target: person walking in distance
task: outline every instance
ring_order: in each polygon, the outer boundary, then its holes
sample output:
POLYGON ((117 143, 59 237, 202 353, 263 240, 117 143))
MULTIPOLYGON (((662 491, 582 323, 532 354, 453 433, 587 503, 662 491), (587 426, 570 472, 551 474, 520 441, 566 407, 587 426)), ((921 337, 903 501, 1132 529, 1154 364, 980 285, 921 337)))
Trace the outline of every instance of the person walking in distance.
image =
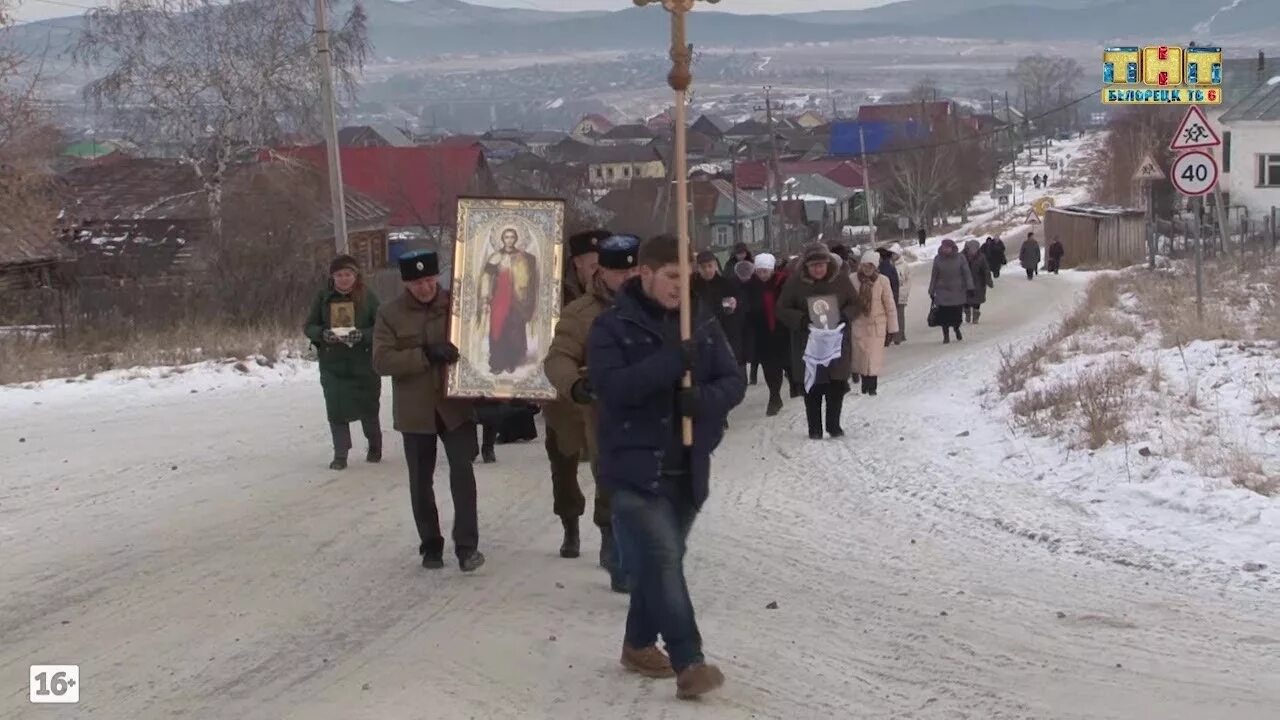
POLYGON ((921 228, 917 230, 917 235, 918 245, 921 247, 925 246, 927 239, 927 234, 925 228, 921 228))
POLYGON ((1006 253, 1006 249, 1003 241, 992 236, 988 236, 982 246, 982 250, 987 258, 989 267, 994 278, 999 279, 1001 268, 1008 263, 1006 253))
POLYGON ((754 360, 762 366, 769 395, 765 416, 776 416, 783 408, 782 389, 784 377, 789 374, 785 369, 790 360, 790 335, 785 325, 777 317, 777 304, 788 276, 785 272, 776 270, 776 258, 767 252, 756 256, 754 276, 747 284, 748 320, 754 345, 754 360))
POLYGON ((400 257, 399 268, 406 292, 379 309, 374 331, 372 360, 375 372, 392 378, 394 428, 402 434, 409 475, 411 504, 420 540, 419 552, 425 569, 442 569, 444 544, 433 487, 438 442, 443 445, 447 457, 454 512, 453 540, 459 565, 463 572, 473 572, 484 564, 485 558, 478 548, 477 490, 472 463, 476 454, 476 422, 473 408, 468 402, 445 397, 445 374, 448 367, 459 360, 459 350, 448 339, 451 299, 438 285, 439 264, 436 252, 416 250, 400 257))
POLYGON ((899 243, 893 243, 888 250, 898 275, 899 281, 899 290, 897 295, 896 306, 898 331, 894 339, 894 344, 903 344, 906 340, 905 328, 906 320, 906 309, 909 301, 911 289, 911 268, 909 260, 905 256, 904 250, 899 243))
POLYGON ((1027 236, 1022 245, 1019 252, 1020 263, 1025 270, 1028 280, 1032 280, 1038 273, 1041 260, 1041 248, 1034 236, 1034 232, 1028 232, 1027 236))
POLYGON ((1046 267, 1047 271, 1057 276, 1061 268, 1061 264, 1065 254, 1065 249, 1060 239, 1055 237, 1050 244, 1047 250, 1047 256, 1046 267))
POLYGON ((985 302, 988 288, 994 287, 993 277, 986 255, 982 252, 979 244, 975 238, 965 242, 964 257, 969 269, 973 283, 973 288, 967 294, 967 302, 964 310, 965 320, 974 324, 978 324, 981 316, 981 307, 985 302))
POLYGON ((974 288, 974 282, 966 260, 962 257, 954 240, 948 238, 943 240, 933 264, 929 289, 929 293, 933 306, 937 324, 942 327, 944 344, 951 343, 951 332, 954 331, 957 341, 963 341, 961 326, 963 319, 963 310, 968 302, 968 292, 974 288))
MULTIPOLYGON (((610 575, 612 590, 627 593, 628 587, 612 521, 609 488, 600 482, 596 418, 597 395, 588 376, 588 338, 593 321, 612 305, 622 284, 635 275, 640 241, 635 236, 619 235, 600 241, 598 269, 591 283, 589 293, 575 300, 563 309, 544 366, 545 373, 562 398, 572 403, 576 413, 573 426, 564 425, 558 438, 585 448, 596 485, 593 519, 601 534, 599 563, 610 575)), ((557 488, 556 512, 562 519, 565 535, 560 556, 568 558, 578 557, 580 544, 578 522, 584 502, 575 482, 573 488, 557 488), (576 514, 564 510, 570 507, 577 510, 576 514)))
POLYGON ((823 438, 824 402, 826 431, 833 438, 842 437, 841 416, 844 396, 848 391, 848 382, 852 371, 850 326, 861 310, 851 276, 840 271, 840 261, 820 242, 805 248, 798 276, 787 279, 777 306, 778 317, 791 331, 793 377, 803 378, 809 437, 814 440, 823 438))
MULTIPOLYGON (((896 264, 893 260, 893 254, 887 246, 876 250, 878 257, 878 274, 888 280, 895 306, 897 304, 901 289, 901 283, 896 264)), ((884 347, 888 347, 898 335, 896 329, 892 334, 886 334, 883 341, 884 347)), ((860 270, 860 264, 852 268, 855 274, 860 270)), ((854 375, 860 375, 855 368, 854 375)), ((896 319, 896 308, 894 314, 896 319)), ((895 326, 899 323, 894 322, 895 326)))
MULTIPOLYGON (((580 556, 580 518, 585 513, 586 503, 578 478, 579 467, 587 449, 582 407, 573 401, 566 391, 562 391, 558 399, 546 406, 545 448, 550 467, 554 514, 560 519, 564 533, 560 550, 561 557, 572 559, 580 556)), ((607 230, 597 229, 570 236, 568 240, 571 271, 567 273, 562 285, 562 307, 560 324, 564 325, 567 309, 577 300, 594 292, 599 261, 599 244, 612 234, 607 230)), ((597 497, 597 526, 601 516, 597 497)), ((574 365, 573 372, 577 372, 578 365, 574 365)))
POLYGON ((382 457, 382 434, 380 416, 381 379, 372 367, 371 354, 374 321, 378 310, 378 298, 363 284, 357 260, 348 255, 340 255, 330 263, 330 279, 326 288, 318 294, 311 306, 304 330, 307 337, 316 348, 321 382, 332 439, 333 457, 329 467, 333 470, 345 470, 352 445, 350 423, 359 420, 368 444, 366 460, 371 463, 380 462, 382 457))
POLYGON ((853 374, 861 376, 861 394, 875 396, 878 392, 878 380, 883 371, 885 348, 882 338, 896 336, 899 330, 898 307, 888 278, 878 270, 884 258, 874 252, 866 252, 862 257, 852 280, 858 296, 858 306, 865 310, 853 320, 852 328, 853 374))
POLYGON ((613 307, 598 315, 589 333, 589 383, 597 396, 601 483, 610 488, 613 520, 632 587, 620 662, 627 670, 653 678, 675 677, 678 698, 695 699, 722 686, 724 673, 706 661, 684 570, 687 543, 694 520, 708 497, 712 454, 722 440, 725 418, 744 398, 745 382, 716 319, 702 314, 694 322, 692 339, 682 341, 679 322, 681 301, 680 242, 667 234, 646 240, 639 250, 640 276, 624 283, 613 307), (682 437, 683 420, 692 421, 692 447, 685 447, 682 437), (682 375, 692 373, 693 387, 682 387, 682 375), (667 654, 656 647, 660 635, 667 654))

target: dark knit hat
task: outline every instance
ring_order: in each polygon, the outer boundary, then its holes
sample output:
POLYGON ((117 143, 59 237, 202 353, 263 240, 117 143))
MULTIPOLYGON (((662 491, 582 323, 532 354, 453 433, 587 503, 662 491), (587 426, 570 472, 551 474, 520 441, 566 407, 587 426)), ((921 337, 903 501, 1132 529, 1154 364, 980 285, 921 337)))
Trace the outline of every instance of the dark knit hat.
POLYGON ((598 251, 598 244, 613 234, 608 231, 600 228, 571 235, 568 240, 570 257, 574 258, 598 251))
POLYGON ((830 252, 844 261, 849 261, 852 253, 849 247, 842 244, 837 244, 831 248, 830 252))
POLYGON ((638 254, 641 241, 639 237, 628 235, 613 235, 599 242, 598 249, 600 267, 613 270, 628 270, 637 266, 638 254))
POLYGON ((706 263, 720 263, 714 253, 710 251, 701 251, 696 256, 695 263, 699 265, 706 263))
POLYGON ((408 282, 427 277, 437 276, 439 272, 439 264, 437 252, 427 250, 415 250, 402 255, 399 260, 399 267, 402 280, 408 282))
POLYGON ((329 268, 329 273, 332 274, 344 269, 348 269, 358 273, 360 272, 359 264, 355 258, 346 254, 340 254, 331 261, 329 268))

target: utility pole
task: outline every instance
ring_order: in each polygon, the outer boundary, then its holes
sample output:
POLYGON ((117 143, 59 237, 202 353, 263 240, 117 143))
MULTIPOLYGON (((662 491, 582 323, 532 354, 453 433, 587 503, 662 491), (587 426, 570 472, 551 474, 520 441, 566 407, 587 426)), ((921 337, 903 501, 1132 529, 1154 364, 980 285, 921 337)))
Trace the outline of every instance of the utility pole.
POLYGON ((317 54, 321 83, 323 105, 322 110, 326 140, 335 248, 336 254, 345 254, 349 251, 340 151, 338 144, 337 118, 333 84, 332 63, 326 17, 326 0, 315 0, 317 54))
POLYGON ((739 189, 737 170, 737 157, 742 145, 736 145, 731 150, 731 166, 733 190, 733 206, 734 238, 735 246, 742 242, 739 201, 738 195, 739 189))
MULTIPOLYGON (((1013 147, 1011 170, 1010 197, 1010 207, 1016 204, 1017 176, 1016 166, 1021 143, 1016 138, 1013 147)), ((1012 118, 1008 92, 1006 89, 1005 94, 1005 101, 1006 115, 1011 122, 1012 118)), ((1013 126, 1012 121, 1009 126, 1013 126)))
MULTIPOLYGON (((767 130, 769 134, 770 152, 770 174, 772 178, 771 188, 766 188, 766 195, 772 195, 773 201, 767 201, 770 206, 766 219, 766 245, 772 250, 780 250, 774 244, 773 225, 775 220, 779 219, 778 212, 781 199, 781 181, 778 163, 778 153, 773 120, 771 97, 771 86, 764 86, 765 106, 767 130)), ((783 223, 779 222, 778 232, 780 236, 783 223)))
POLYGON ((874 206, 871 193, 871 173, 866 153, 865 132, 860 122, 859 125, 859 138, 861 158, 863 169, 863 183, 864 207, 871 234, 871 243, 874 248, 877 242, 877 235, 874 206))
MULTIPOLYGON (((999 168, 998 164, 999 160, 998 142, 994 132, 987 137, 990 144, 993 167, 992 192, 994 196, 998 188, 999 168)), ((995 95, 991 93, 990 100, 990 113, 994 124, 1000 122, 996 116, 996 102, 995 95)))

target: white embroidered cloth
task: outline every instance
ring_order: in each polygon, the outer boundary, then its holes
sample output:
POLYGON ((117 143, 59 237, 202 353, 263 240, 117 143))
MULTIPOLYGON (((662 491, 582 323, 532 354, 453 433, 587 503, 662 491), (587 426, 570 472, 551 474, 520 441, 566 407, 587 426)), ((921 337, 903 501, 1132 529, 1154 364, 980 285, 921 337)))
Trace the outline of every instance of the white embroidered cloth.
POLYGON ((832 329, 810 328, 807 342, 803 357, 805 369, 804 385, 806 392, 810 391, 816 379, 818 367, 826 366, 839 359, 842 353, 844 344, 844 331, 845 325, 843 323, 832 329))

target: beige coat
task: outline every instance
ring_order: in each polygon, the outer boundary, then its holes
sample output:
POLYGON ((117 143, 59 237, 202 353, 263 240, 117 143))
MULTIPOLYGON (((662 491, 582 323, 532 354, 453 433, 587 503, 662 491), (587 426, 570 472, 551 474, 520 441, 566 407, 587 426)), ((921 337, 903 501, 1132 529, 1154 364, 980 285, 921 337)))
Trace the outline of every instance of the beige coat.
MULTIPOLYGON (((889 279, 878 274, 872 289, 872 299, 870 307, 854 321, 852 328, 852 343, 853 373, 876 377, 883 371, 885 350, 884 344, 886 336, 899 332, 897 312, 889 279)), ((856 273, 853 277, 854 288, 860 291, 863 278, 856 273)))
POLYGON ((894 266, 899 276, 899 293, 897 303, 903 306, 908 306, 911 287, 911 274, 912 276, 911 263, 903 256, 898 256, 898 259, 894 262, 894 266))

